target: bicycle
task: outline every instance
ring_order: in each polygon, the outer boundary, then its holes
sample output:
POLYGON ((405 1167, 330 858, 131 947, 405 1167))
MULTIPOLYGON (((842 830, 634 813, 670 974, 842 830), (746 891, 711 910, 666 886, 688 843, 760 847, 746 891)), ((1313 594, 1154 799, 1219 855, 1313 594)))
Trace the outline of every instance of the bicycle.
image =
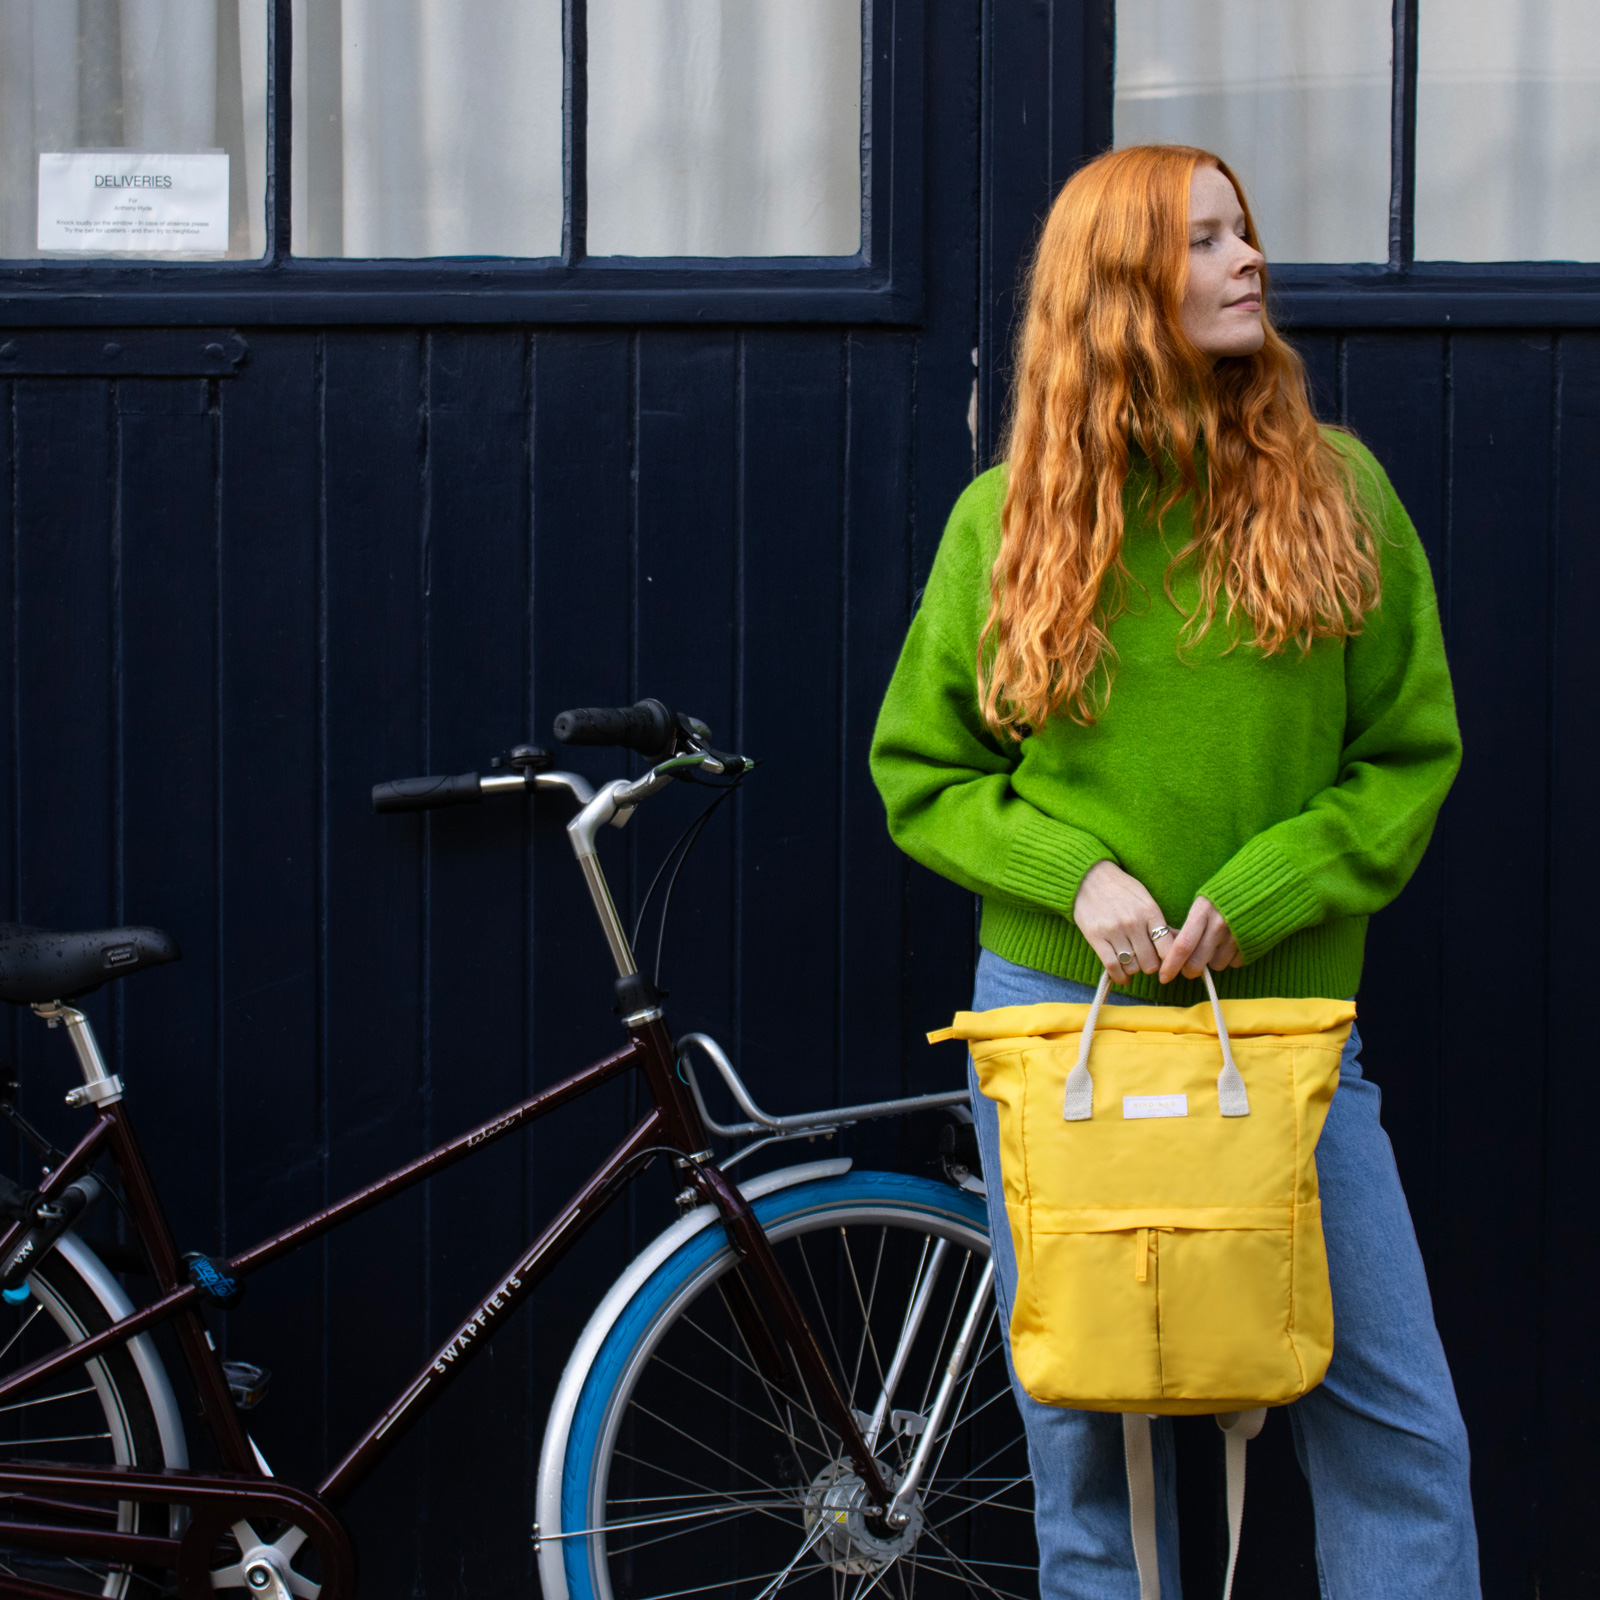
MULTIPOLYGON (((132 1126, 122 1081, 108 1070, 87 1018, 69 1002, 107 982, 178 958, 177 945, 159 929, 127 928, 60 934, 13 928, 0 938, 0 997, 67 1031, 84 1081, 66 1099, 95 1117, 76 1147, 62 1156, 0 1098, 0 1108, 48 1164, 36 1191, 0 1182, 1 1331, 0 1412, 0 1593, 35 1600, 161 1595, 349 1600, 356 1583, 356 1556, 337 1510, 612 1200, 654 1159, 674 1163, 678 1216, 611 1286, 577 1343, 551 1406, 539 1467, 534 1555, 545 1600, 664 1600, 696 1593, 762 1600, 779 1593, 861 1600, 880 1586, 903 1600, 961 1594, 1020 1600, 1032 1580, 1029 1472, 997 1327, 981 1185, 958 1166, 941 1178, 854 1170, 849 1158, 807 1161, 737 1184, 728 1172, 756 1149, 876 1118, 963 1104, 965 1090, 778 1117, 759 1108, 723 1050, 703 1033, 673 1041, 654 981, 642 975, 600 863, 596 838, 679 779, 735 787, 754 763, 715 750, 705 724, 648 700, 633 707, 563 712, 555 731, 563 743, 628 747, 649 763, 643 777, 593 786, 526 745, 483 775, 397 780, 374 788, 376 810, 413 811, 542 792, 566 794, 579 808, 566 829, 615 965, 623 1047, 230 1259, 180 1252, 132 1126), (632 1131, 489 1289, 412 1381, 312 1488, 272 1478, 242 1420, 260 1371, 218 1360, 204 1313, 233 1303, 249 1274, 630 1070, 641 1074, 649 1105, 632 1131), (74 1226, 107 1192, 123 1210, 156 1280, 155 1296, 139 1308, 74 1226), (190 1467, 187 1424, 150 1330, 170 1323, 221 1470, 190 1467), (693 1067, 712 1067, 744 1120, 717 1122, 693 1067), (92 1170, 103 1155, 116 1165, 122 1189, 92 1170)), ((675 881, 705 813, 669 855, 675 881)))

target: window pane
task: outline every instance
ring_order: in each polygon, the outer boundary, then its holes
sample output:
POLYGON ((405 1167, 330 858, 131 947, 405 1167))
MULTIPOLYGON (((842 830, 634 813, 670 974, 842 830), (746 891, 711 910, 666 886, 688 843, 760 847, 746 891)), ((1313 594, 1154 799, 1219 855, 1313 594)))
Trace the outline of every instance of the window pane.
POLYGON ((171 261, 260 257, 265 251, 265 112, 267 0, 0 0, 0 257, 117 257, 171 261))
POLYGON ((1392 0, 1117 0, 1115 143, 1183 142, 1211 150, 1226 160, 1244 183, 1268 258, 1279 261, 1385 261, 1389 196, 1392 0))
POLYGON ((1415 247, 1418 258, 1437 260, 1600 260, 1600 7, 1595 0, 1420 0, 1415 247))
POLYGON ((354 257, 497 256, 535 257, 559 254, 562 223, 562 0, 294 0, 294 148, 292 238, 297 255, 354 257))
POLYGON ((853 255, 860 247, 862 0, 588 0, 588 251, 592 255, 777 256, 853 255))

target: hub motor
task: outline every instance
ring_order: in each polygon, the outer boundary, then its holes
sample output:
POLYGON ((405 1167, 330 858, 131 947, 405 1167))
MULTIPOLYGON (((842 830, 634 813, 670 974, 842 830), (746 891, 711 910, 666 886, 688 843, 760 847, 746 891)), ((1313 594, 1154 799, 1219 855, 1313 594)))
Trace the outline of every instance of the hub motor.
MULTIPOLYGON (((905 1526, 891 1530, 874 1512, 864 1484, 848 1462, 836 1460, 819 1473, 807 1490, 804 1507, 807 1536, 815 1535, 819 1520, 826 1524, 813 1548, 822 1561, 836 1570, 848 1574, 869 1574, 913 1549, 925 1523, 919 1496, 911 1501, 905 1526)), ((891 1487, 898 1488, 900 1478, 890 1478, 891 1487)))

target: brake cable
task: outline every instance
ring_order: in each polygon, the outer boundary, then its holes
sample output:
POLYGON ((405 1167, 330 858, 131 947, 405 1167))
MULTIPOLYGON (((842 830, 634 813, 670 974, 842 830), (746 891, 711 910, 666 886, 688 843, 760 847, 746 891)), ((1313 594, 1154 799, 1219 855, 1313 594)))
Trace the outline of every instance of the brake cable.
POLYGON ((663 956, 666 927, 673 893, 679 874, 713 813, 741 785, 745 773, 741 774, 730 782, 716 785, 705 784, 703 779, 692 780, 705 787, 715 787, 719 791, 711 802, 693 817, 666 852, 641 902, 632 931, 630 942, 636 952, 644 920, 657 888, 670 865, 672 870, 666 886, 658 928, 658 939, 652 982, 658 988, 663 956))

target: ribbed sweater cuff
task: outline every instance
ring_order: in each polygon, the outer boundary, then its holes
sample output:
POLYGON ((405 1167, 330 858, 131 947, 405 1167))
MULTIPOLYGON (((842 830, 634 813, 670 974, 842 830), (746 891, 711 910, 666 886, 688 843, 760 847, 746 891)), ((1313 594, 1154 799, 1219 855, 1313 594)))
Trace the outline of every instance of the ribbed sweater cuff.
POLYGON ((1326 912, 1314 890, 1301 873, 1265 835, 1255 836, 1196 892, 1214 904, 1229 925, 1245 962, 1249 963, 1297 931, 1322 921, 1326 912))
POLYGON ((1076 895, 1086 872, 1100 860, 1115 859, 1114 853, 1090 833, 1055 821, 1030 807, 1023 812, 998 886, 1002 894, 1049 908, 1070 919, 1076 895))

